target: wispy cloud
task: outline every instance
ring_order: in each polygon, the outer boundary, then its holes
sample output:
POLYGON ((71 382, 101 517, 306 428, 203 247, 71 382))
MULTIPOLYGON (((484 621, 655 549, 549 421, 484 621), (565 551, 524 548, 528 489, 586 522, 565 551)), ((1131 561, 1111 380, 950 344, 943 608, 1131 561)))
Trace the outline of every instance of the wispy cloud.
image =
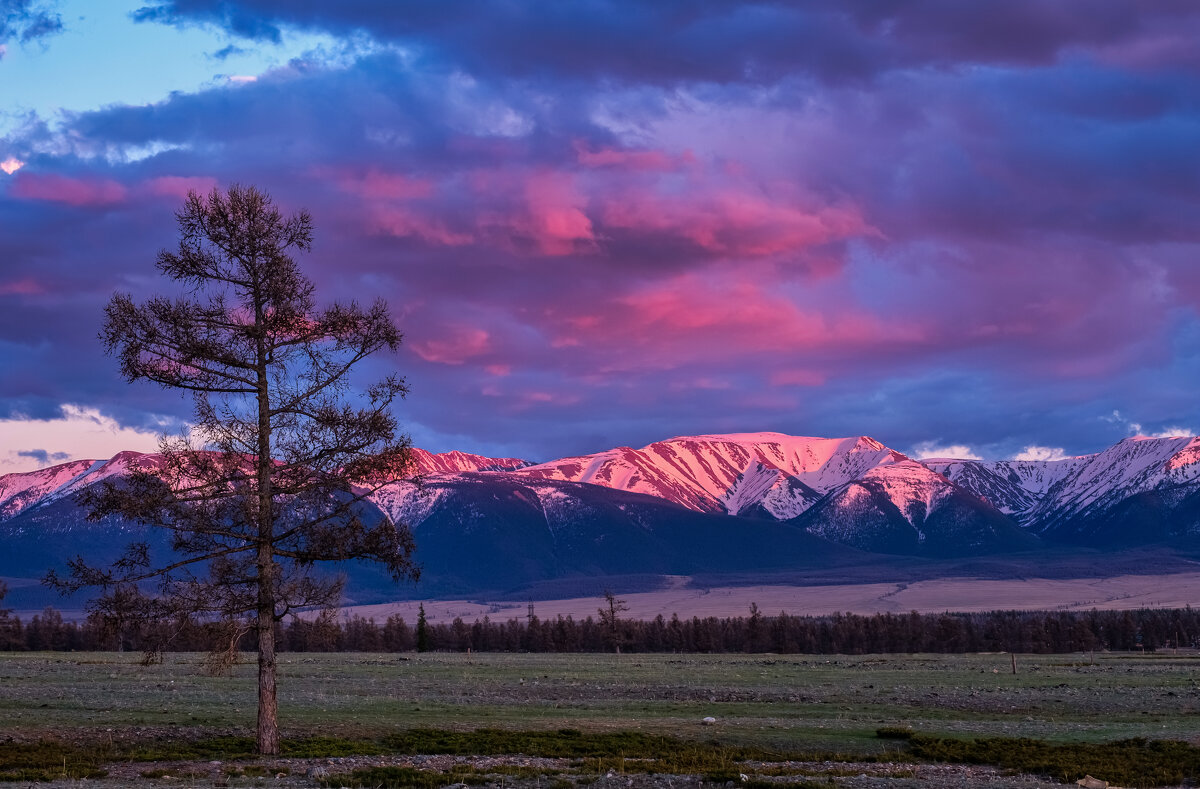
POLYGON ((1114 410, 1111 415, 1103 418, 1106 421, 1119 426, 1125 430, 1128 436, 1139 436, 1149 438, 1161 438, 1188 437, 1196 435, 1195 431, 1185 427, 1177 426, 1170 426, 1157 430, 1147 430, 1141 423, 1125 418, 1119 410, 1114 410))
POLYGON ((1031 445, 1025 447, 1022 451, 1013 456, 1012 460, 1025 461, 1054 461, 1066 459, 1069 456, 1062 447, 1050 447, 1031 445))
POLYGON ((916 459, 947 458, 966 460, 983 460, 984 458, 968 446, 959 444, 943 445, 936 442, 924 442, 915 446, 909 454, 916 459))

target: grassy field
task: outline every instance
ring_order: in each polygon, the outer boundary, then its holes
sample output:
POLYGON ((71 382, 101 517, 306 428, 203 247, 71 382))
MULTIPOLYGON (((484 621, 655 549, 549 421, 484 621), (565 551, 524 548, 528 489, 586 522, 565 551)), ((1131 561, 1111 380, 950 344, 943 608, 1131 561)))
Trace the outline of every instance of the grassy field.
MULTIPOLYGON (((897 744, 875 736, 880 727, 905 727, 919 734, 965 738, 990 736, 1034 738, 1052 743, 1101 743, 1137 737, 1191 741, 1200 739, 1200 658, 1192 654, 1102 654, 1017 657, 1017 675, 1012 675, 1009 655, 865 656, 692 655, 290 654, 281 656, 280 715, 287 737, 387 738, 415 728, 462 730, 493 728, 533 731, 635 732, 781 751, 834 751, 868 757, 897 744), (717 719, 715 726, 701 723, 706 715, 717 719)), ((32 742, 42 739, 88 743, 156 742, 252 732, 254 713, 253 663, 238 664, 228 678, 202 675, 199 655, 168 655, 161 665, 141 666, 136 654, 17 653, 0 655, 0 741, 32 742)))
MULTIPOLYGON (((1017 735, 1062 740, 1101 741, 1134 737, 1200 739, 1200 655, 1114 655, 1018 656, 1018 674, 1011 674, 1009 655, 865 656, 532 655, 428 654, 292 654, 281 656, 280 715, 292 735, 376 736, 414 727, 555 729, 566 727, 700 735, 704 716, 718 718, 720 735, 735 743, 768 746, 825 745, 869 751, 880 746, 873 734, 878 727, 904 724, 919 732, 955 735, 1017 735)), ((14 653, 0 656, 0 736, 39 736, 43 731, 196 728, 225 732, 253 726, 253 663, 238 665, 229 677, 205 677, 198 655, 168 655, 161 665, 142 666, 133 654, 14 653)))

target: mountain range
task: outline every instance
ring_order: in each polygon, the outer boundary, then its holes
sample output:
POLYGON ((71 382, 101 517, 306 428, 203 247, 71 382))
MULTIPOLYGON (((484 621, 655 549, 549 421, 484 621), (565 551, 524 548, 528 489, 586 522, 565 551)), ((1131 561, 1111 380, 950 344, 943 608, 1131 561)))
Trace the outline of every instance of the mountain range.
MULTIPOLYGON (((1097 454, 1053 460, 913 459, 868 437, 820 438, 768 433, 679 436, 638 449, 624 447, 537 464, 520 459, 415 450, 416 477, 390 483, 371 496, 374 506, 413 527, 424 579, 417 594, 471 594, 598 577, 633 579, 673 574, 754 575, 894 564, 907 559, 929 561, 1090 551, 1100 554, 1158 545, 1189 547, 1200 533, 1200 438, 1127 438, 1097 454)), ((123 452, 108 460, 75 461, 39 470, 0 476, 0 571, 18 595, 46 570, 81 552, 98 561, 115 556, 139 526, 114 520, 88 524, 73 495, 108 477, 157 466, 157 455, 123 452)), ((348 567, 351 593, 359 602, 398 596, 388 580, 367 566, 348 567)))

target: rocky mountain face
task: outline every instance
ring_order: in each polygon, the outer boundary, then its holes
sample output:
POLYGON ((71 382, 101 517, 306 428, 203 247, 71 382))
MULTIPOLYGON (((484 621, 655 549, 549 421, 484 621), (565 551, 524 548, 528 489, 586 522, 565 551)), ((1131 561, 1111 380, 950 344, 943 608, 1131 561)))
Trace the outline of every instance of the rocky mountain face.
MULTIPOLYGON (((1129 438, 1095 455, 1046 461, 913 460, 868 437, 816 438, 769 433, 682 436, 636 449, 626 447, 534 465, 519 459, 416 451, 417 477, 393 483, 374 494, 373 506, 413 526, 428 588, 462 591, 505 588, 557 578, 631 574, 751 573, 862 559, 862 552, 935 558, 997 555, 1060 545, 1105 550, 1194 539, 1200 534, 1200 438, 1129 438)), ((76 461, 32 472, 0 476, 0 538, 9 550, 0 555, 0 576, 29 577, 81 551, 96 559, 117 551, 139 527, 113 522, 88 524, 73 494, 108 477, 157 466, 157 456, 126 452, 104 461, 76 461)), ((369 597, 377 587, 367 568, 357 568, 350 587, 369 597)))

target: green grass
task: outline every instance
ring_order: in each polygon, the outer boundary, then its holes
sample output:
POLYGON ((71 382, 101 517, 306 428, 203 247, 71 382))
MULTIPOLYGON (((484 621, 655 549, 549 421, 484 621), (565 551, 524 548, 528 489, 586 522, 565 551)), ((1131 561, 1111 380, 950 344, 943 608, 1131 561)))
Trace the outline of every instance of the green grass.
MULTIPOLYGON (((1054 743, 1026 738, 986 738, 964 739, 926 735, 893 726, 878 730, 877 738, 902 743, 904 748, 866 757, 859 754, 803 751, 780 752, 713 741, 686 740, 636 732, 520 731, 489 729, 466 731, 421 729, 390 736, 375 742, 320 738, 284 741, 283 756, 322 758, 370 754, 522 755, 568 760, 565 767, 495 765, 485 770, 459 764, 445 772, 407 767, 368 767, 326 777, 323 786, 388 786, 432 789, 452 783, 493 784, 498 780, 546 782, 554 789, 586 782, 601 774, 693 775, 711 783, 733 782, 756 789, 819 786, 804 776, 834 777, 857 774, 863 761, 924 761, 988 765, 1069 782, 1091 773, 1125 786, 1171 786, 1200 778, 1200 748, 1180 741, 1134 739, 1108 743, 1054 743), (829 762, 854 761, 858 766, 846 772, 829 766, 829 762), (820 771, 809 771, 797 764, 823 763, 820 771)), ((149 748, 66 744, 58 742, 0 743, 0 781, 46 781, 105 777, 104 764, 120 761, 234 761, 222 770, 229 777, 266 778, 281 769, 236 761, 253 758, 251 743, 244 738, 220 737, 149 748)), ((194 770, 157 768, 140 772, 142 777, 154 779, 196 777, 194 770)), ((893 777, 912 776, 912 771, 891 771, 893 777)))
MULTIPOLYGON (((213 760, 231 760, 255 758, 253 739, 243 737, 213 737, 193 740, 181 739, 148 745, 123 741, 112 744, 92 742, 72 743, 54 740, 41 740, 33 743, 0 742, 0 781, 46 781, 62 778, 96 778, 105 776, 104 765, 119 761, 149 762, 162 761, 207 762, 213 760)), ((295 758, 331 758, 355 755, 370 755, 388 752, 387 746, 377 742, 354 741, 335 738, 306 738, 283 741, 283 756, 295 758)), ((153 778, 171 775, 177 778, 192 775, 190 771, 154 769, 142 772, 143 777, 153 778)), ((263 767, 250 766, 228 768, 227 774, 242 776, 267 775, 263 767)))
POLYGON ((1043 775, 1065 782, 1075 781, 1087 775, 1102 776, 1112 784, 1142 787, 1177 785, 1200 778, 1200 748, 1185 742, 1163 740, 1151 741, 1140 738, 1102 744, 1090 743, 1056 744, 1024 738, 982 738, 970 740, 914 735, 909 740, 911 754, 927 761, 992 765, 1028 773, 1043 775))
MULTIPOLYGON (((280 703, 287 755, 298 758, 391 753, 542 753, 560 758, 595 761, 596 772, 616 765, 625 771, 685 769, 682 752, 673 758, 665 742, 716 743, 728 753, 694 755, 693 771, 715 774, 745 753, 823 755, 860 759, 890 758, 904 742, 876 737, 879 728, 908 729, 917 736, 957 742, 1032 740, 1050 748, 1095 745, 1111 751, 1119 741, 1200 740, 1200 657, 1194 654, 1017 656, 1018 674, 1012 675, 1008 655, 779 656, 775 655, 469 655, 427 654, 280 655, 280 703), (718 719, 714 726, 701 725, 706 715, 718 719)), ((254 714, 254 665, 236 665, 230 677, 206 677, 200 670, 201 655, 167 654, 162 665, 142 666, 135 654, 0 653, 0 776, 25 780, 103 770, 106 758, 117 752, 129 760, 230 760, 250 757, 254 714)))
MULTIPOLYGON (((377 736, 408 728, 628 729, 700 736, 699 720, 709 714, 719 719, 722 736, 745 744, 873 750, 875 728, 901 721, 920 731, 977 736, 1016 736, 1093 741, 1146 737, 1184 739, 1198 735, 1200 661, 1192 657, 1097 655, 1095 665, 1082 656, 1020 657, 1018 676, 1010 675, 1007 656, 876 656, 872 657, 605 655, 286 655, 281 658, 280 703, 282 724, 294 735, 377 736)), ((232 677, 214 678, 198 674, 199 655, 168 655, 164 665, 143 667, 134 655, 17 655, 0 657, 0 733, 16 729, 27 734, 69 727, 104 734, 107 727, 119 732, 138 728, 246 732, 253 726, 253 666, 236 666, 232 677)))
POLYGON ((35 743, 0 743, 0 781, 8 782, 23 781, 48 781, 61 778, 78 779, 103 777, 106 773, 99 767, 106 755, 96 748, 80 749, 50 741, 40 741, 35 743))

